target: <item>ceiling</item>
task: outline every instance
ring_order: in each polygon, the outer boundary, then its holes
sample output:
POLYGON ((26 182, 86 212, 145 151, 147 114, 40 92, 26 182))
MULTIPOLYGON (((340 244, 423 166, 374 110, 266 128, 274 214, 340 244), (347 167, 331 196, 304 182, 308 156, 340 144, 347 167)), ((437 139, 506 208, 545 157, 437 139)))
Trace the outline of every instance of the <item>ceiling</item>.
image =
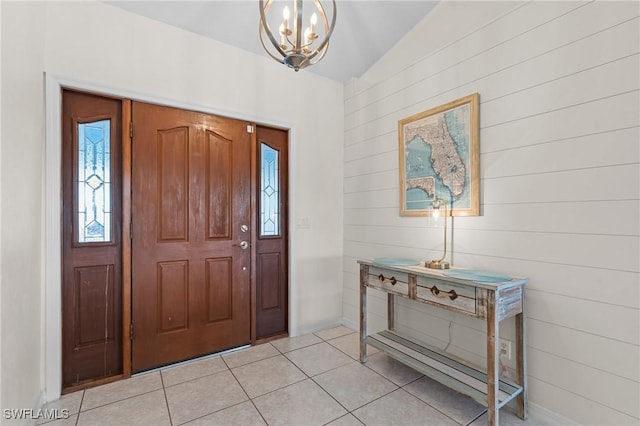
MULTIPOLYGON (((366 0, 337 0, 337 15, 335 28, 328 51, 324 59, 316 65, 305 69, 299 72, 312 72, 339 81, 345 81, 353 77, 359 77, 379 59, 425 16, 433 9, 438 0, 415 0, 411 1, 397 0, 376 1, 366 0)), ((115 6, 222 42, 267 57, 262 47, 258 36, 259 14, 258 0, 175 1, 155 0, 117 0, 106 2, 115 6)), ((279 1, 272 7, 272 13, 280 14, 281 4, 293 4, 293 0, 287 2, 279 1)), ((327 14, 331 10, 330 1, 323 0, 327 14)))

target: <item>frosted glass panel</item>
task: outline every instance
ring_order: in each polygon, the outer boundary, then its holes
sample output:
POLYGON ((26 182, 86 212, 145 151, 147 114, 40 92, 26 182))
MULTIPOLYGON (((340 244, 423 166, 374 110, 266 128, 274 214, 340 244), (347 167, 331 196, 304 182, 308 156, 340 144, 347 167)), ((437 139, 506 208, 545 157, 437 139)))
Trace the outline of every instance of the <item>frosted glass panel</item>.
POLYGON ((111 201, 110 119, 95 122, 78 124, 78 160, 77 205, 78 243, 111 242, 111 216, 112 212, 111 201))
POLYGON ((261 236, 277 236, 280 232, 279 223, 280 225, 280 214, 279 210, 280 198, 280 192, 278 176, 279 176, 279 158, 278 151, 263 143, 261 145, 261 187, 260 212, 261 236))

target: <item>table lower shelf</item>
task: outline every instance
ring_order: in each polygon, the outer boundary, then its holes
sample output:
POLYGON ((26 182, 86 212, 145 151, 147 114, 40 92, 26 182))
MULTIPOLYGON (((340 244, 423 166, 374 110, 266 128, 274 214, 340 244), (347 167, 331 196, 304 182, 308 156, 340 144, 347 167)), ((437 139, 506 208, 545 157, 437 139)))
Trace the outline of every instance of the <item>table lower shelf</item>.
MULTIPOLYGON (((394 332, 386 330, 366 337, 366 343, 386 353, 393 358, 427 376, 461 393, 468 395, 481 404, 487 406, 487 373, 461 363, 448 357, 436 349, 422 344, 418 344, 394 332)), ((498 409, 513 399, 523 391, 522 387, 510 381, 499 380, 498 409)))

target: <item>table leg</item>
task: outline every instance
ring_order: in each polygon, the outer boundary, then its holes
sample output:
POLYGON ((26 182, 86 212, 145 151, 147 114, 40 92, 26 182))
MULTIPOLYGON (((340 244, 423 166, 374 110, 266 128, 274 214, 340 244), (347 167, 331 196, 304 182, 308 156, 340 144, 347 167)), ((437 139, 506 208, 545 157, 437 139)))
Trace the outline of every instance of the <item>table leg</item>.
POLYGON ((498 396, 499 384, 499 374, 500 370, 499 361, 499 322, 496 315, 496 296, 495 291, 489 291, 487 305, 487 408, 487 425, 491 426, 495 426, 499 424, 498 396))
POLYGON ((364 364, 367 360, 366 335, 367 328, 366 324, 367 320, 366 295, 367 289, 366 285, 366 281, 368 274, 368 265, 360 265, 360 362, 364 364))
POLYGON ((391 293, 388 293, 387 296, 388 313, 387 317, 388 321, 388 329, 392 331, 395 330, 395 295, 391 293))
POLYGON ((518 415, 521 419, 526 420, 528 416, 528 397, 527 374, 526 341, 526 323, 524 294, 524 290, 523 288, 522 305, 522 312, 515 316, 516 338, 516 382, 524 388, 521 394, 517 396, 517 405, 518 415))

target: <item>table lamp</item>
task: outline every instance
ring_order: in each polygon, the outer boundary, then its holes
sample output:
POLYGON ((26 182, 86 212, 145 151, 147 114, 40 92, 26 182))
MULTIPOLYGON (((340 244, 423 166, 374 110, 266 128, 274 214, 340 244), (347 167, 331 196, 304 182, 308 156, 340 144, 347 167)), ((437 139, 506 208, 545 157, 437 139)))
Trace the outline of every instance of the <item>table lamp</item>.
POLYGON ((425 267, 432 269, 450 269, 450 263, 445 261, 444 260, 446 256, 447 248, 447 218, 448 214, 447 203, 442 199, 436 198, 433 203, 433 209, 432 216, 436 218, 440 216, 440 208, 444 205, 444 250, 443 254, 441 258, 437 260, 425 261, 425 267))

